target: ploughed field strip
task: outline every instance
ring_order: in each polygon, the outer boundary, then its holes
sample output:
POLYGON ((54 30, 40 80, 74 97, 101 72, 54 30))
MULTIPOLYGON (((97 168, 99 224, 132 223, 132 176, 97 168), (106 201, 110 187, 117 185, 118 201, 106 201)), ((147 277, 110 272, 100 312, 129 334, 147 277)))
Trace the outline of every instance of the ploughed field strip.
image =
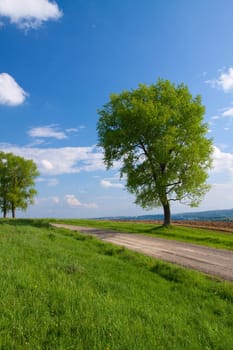
POLYGON ((62 224, 52 224, 53 226, 67 228, 85 234, 91 235, 108 242, 125 247, 132 250, 163 260, 201 271, 205 273, 220 277, 227 280, 233 281, 233 252, 228 250, 209 248, 209 247, 171 240, 146 236, 135 234, 117 232, 108 230, 89 227, 78 226, 62 224))

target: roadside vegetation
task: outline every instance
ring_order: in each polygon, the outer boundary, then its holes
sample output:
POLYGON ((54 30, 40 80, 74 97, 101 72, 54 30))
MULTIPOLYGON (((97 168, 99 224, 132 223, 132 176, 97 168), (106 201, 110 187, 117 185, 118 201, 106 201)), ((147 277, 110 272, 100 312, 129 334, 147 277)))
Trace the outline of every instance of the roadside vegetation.
POLYGON ((56 220, 52 219, 53 222, 75 225, 91 226, 93 227, 114 230, 119 232, 123 232, 134 233, 175 240, 191 243, 203 245, 215 248, 217 248, 233 250, 233 233, 220 232, 206 229, 176 226, 165 227, 157 224, 133 222, 121 222, 105 220, 79 219, 70 219, 56 220))
POLYGON ((46 220, 0 220, 0 349, 39 349, 120 350, 125 349, 136 350, 167 349, 233 349, 233 284, 208 277, 202 274, 156 260, 69 230, 52 228, 46 220))

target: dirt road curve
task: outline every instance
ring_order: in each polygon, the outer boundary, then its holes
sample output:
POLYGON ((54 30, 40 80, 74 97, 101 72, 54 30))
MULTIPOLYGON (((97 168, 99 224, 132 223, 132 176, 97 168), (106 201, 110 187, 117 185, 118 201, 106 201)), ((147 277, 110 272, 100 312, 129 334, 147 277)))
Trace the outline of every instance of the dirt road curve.
POLYGON ((173 263, 181 265, 189 268, 198 270, 208 274, 215 275, 227 280, 233 281, 233 252, 231 251, 210 248, 198 245, 152 237, 135 234, 130 234, 94 228, 61 224, 53 224, 53 226, 67 228, 78 232, 95 236, 105 241, 113 243, 141 253, 173 263))

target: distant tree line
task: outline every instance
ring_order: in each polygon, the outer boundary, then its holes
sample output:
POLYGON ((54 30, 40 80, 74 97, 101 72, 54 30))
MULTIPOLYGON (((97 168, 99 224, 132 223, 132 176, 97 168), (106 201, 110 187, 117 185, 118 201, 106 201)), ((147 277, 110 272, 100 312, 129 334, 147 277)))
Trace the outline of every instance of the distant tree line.
POLYGON ((34 198, 37 193, 36 189, 34 188, 35 184, 35 179, 39 174, 36 164, 31 160, 27 160, 19 156, 9 153, 0 152, 0 208, 4 218, 5 218, 10 211, 13 219, 14 217, 15 219, 16 209, 26 210, 29 204, 33 204, 34 198))

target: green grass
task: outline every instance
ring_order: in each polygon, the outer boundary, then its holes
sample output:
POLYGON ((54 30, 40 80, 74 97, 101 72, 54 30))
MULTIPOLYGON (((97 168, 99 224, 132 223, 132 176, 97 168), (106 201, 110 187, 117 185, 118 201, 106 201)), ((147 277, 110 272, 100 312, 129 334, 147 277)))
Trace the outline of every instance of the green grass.
POLYGON ((76 225, 91 226, 93 227, 114 230, 121 232, 125 232, 141 234, 181 241, 197 244, 203 245, 211 247, 218 248, 233 250, 233 234, 209 230, 205 229, 185 227, 177 226, 165 227, 154 224, 139 223, 131 222, 122 222, 99 220, 70 219, 62 220, 54 220, 54 219, 50 221, 69 224, 76 225))
POLYGON ((0 349, 9 350, 41 349, 110 350, 141 350, 162 349, 166 350, 218 349, 233 350, 233 284, 212 279, 196 272, 183 269, 103 242, 96 239, 63 229, 50 228, 46 221, 31 220, 0 221, 0 349))

